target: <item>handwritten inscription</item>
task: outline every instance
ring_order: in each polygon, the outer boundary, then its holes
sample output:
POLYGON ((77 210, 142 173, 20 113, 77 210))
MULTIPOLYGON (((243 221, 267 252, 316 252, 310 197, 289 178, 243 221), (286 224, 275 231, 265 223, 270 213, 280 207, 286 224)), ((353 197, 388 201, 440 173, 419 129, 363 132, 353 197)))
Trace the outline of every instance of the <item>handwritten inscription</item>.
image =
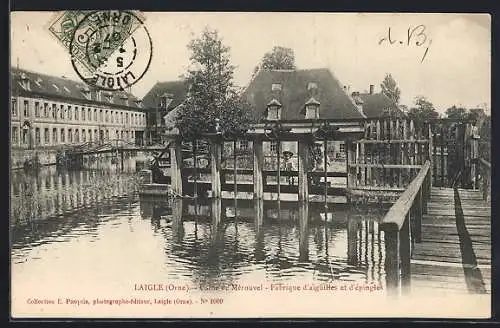
POLYGON ((422 57, 420 63, 422 63, 426 57, 429 51, 429 49, 432 43, 432 39, 427 35, 425 25, 420 24, 420 25, 413 27, 409 27, 406 34, 403 38, 399 38, 395 36, 390 26, 387 33, 388 34, 379 39, 378 45, 386 44, 398 46, 413 46, 420 47, 425 49, 422 57))

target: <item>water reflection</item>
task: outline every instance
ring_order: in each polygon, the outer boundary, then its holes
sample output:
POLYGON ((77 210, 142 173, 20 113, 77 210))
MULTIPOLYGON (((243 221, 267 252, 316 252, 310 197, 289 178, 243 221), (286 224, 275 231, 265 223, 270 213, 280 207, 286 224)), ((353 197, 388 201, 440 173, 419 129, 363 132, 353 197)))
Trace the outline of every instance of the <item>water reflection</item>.
MULTIPOLYGON (((40 220, 31 220, 27 223, 15 225, 13 229, 13 265, 23 267, 23 272, 37 272, 36 260, 48 264, 43 273, 47 282, 57 284, 58 280, 50 281, 53 260, 57 257, 58 270, 71 270, 75 263, 70 261, 76 241, 83 251, 95 246, 99 253, 99 262, 86 261, 86 268, 80 267, 89 281, 96 281, 112 275, 105 272, 130 272, 130 263, 146 263, 133 266, 134 273, 143 281, 153 281, 157 279, 171 279, 181 283, 215 285, 236 282, 243 283, 258 280, 271 283, 298 280, 325 282, 337 281, 384 282, 384 253, 383 236, 377 224, 385 212, 367 208, 352 208, 346 205, 331 205, 326 213, 323 204, 302 204, 294 202, 253 201, 173 199, 139 199, 135 196, 111 197, 105 195, 127 195, 127 180, 114 173, 85 171, 47 174, 32 180, 42 186, 53 203, 53 213, 59 213, 40 220), (96 184, 106 179, 115 183, 92 189, 88 184, 96 184), (108 261, 114 265, 101 265, 108 261)), ((128 280, 133 279, 124 275, 121 279, 128 280)))

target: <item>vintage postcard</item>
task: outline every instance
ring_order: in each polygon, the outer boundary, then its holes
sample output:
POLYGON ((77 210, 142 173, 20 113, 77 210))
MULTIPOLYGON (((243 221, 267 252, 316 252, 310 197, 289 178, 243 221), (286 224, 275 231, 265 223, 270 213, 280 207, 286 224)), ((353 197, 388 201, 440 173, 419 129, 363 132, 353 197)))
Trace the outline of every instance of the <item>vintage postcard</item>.
POLYGON ((435 318, 489 318, 491 314, 491 17, 486 14, 351 13, 143 12, 135 10, 48 11, 11 12, 10 211, 11 315, 13 319, 40 318, 435 318))

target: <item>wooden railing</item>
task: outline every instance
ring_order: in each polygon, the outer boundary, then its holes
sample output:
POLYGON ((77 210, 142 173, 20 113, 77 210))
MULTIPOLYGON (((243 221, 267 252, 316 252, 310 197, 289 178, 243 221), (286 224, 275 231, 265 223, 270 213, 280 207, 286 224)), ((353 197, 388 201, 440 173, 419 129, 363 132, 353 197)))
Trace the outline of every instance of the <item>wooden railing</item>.
POLYGON ((482 158, 479 158, 478 163, 478 170, 481 176, 481 187, 483 198, 486 201, 490 201, 491 197, 491 164, 487 161, 482 158))
POLYGON ((385 264, 386 278, 386 285, 390 295, 399 295, 400 291, 404 293, 408 293, 410 289, 410 278, 411 274, 410 265, 411 253, 415 242, 421 242, 421 223, 423 214, 426 210, 427 201, 430 197, 431 183, 431 165, 430 161, 426 161, 418 174, 413 180, 405 191, 389 210, 381 222, 380 227, 384 232, 386 256, 385 264))

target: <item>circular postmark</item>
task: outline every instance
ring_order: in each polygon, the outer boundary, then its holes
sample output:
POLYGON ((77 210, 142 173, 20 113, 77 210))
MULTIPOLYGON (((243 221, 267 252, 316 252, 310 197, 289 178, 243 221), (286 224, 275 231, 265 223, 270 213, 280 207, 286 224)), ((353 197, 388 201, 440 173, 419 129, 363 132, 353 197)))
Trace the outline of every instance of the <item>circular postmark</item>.
POLYGON ((152 57, 152 42, 148 31, 144 25, 142 18, 130 11, 92 11, 79 22, 74 31, 70 46, 71 59, 73 67, 82 80, 88 84, 100 89, 112 91, 123 90, 139 81, 148 70, 152 57))

